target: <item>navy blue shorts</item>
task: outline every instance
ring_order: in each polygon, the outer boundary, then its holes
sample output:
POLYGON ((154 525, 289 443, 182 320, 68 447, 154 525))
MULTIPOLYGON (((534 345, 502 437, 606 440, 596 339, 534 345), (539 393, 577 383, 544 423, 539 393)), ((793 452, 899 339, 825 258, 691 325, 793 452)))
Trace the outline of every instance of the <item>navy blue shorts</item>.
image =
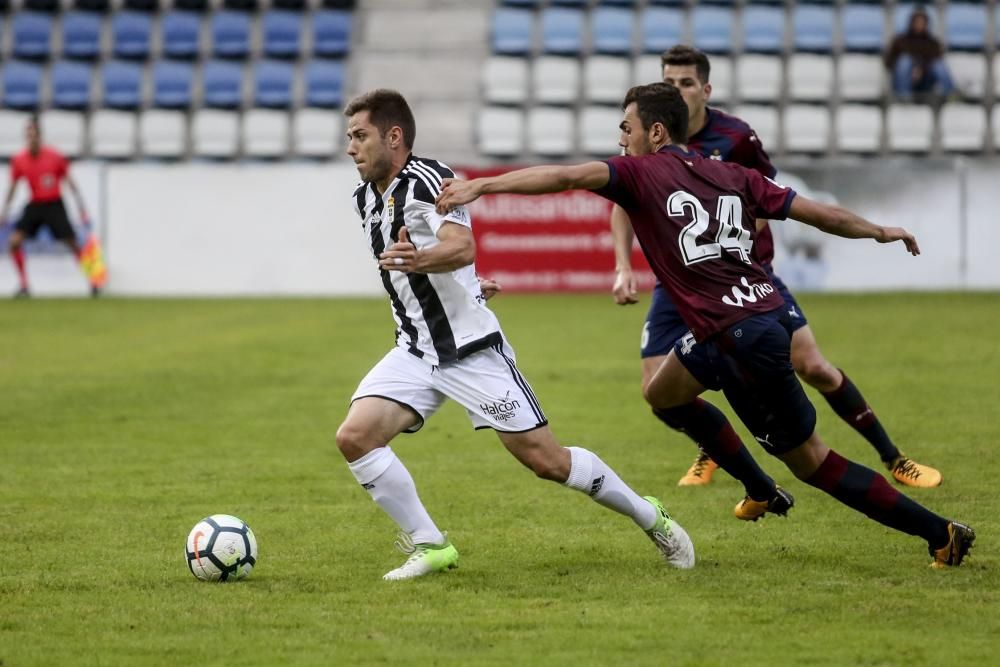
MULTIPOLYGON (((650 305, 643 328, 640 349, 642 358, 654 357, 667 355, 677 341, 689 333, 689 328, 684 322, 667 291, 657 282, 652 293, 650 305)), ((786 305, 784 316, 786 328, 792 333, 808 324, 807 318, 785 283, 773 271, 772 265, 768 264, 764 266, 772 283, 781 295, 786 305)))
POLYGON ((772 283, 784 300, 786 305, 785 311, 786 327, 792 333, 808 324, 807 318, 785 283, 775 274, 771 265, 766 263, 763 267, 766 271, 772 283))
POLYGON ((689 332, 689 327, 685 324, 671 298, 661 284, 657 282, 651 296, 650 306, 643 329, 641 343, 641 357, 646 358, 667 355, 677 341, 689 332))
POLYGON ((707 388, 722 391, 741 420, 769 453, 779 455, 798 447, 810 437, 816 426, 816 414, 794 373, 790 357, 791 334, 794 323, 780 308, 771 312, 744 319, 701 343, 696 343, 689 333, 676 342, 675 349, 678 358, 697 380, 707 388))

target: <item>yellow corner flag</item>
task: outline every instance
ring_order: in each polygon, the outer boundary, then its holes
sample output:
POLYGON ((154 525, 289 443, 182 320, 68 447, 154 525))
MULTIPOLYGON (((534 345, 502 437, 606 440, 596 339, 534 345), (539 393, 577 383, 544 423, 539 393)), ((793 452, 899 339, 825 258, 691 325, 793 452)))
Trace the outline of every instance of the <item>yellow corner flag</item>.
POLYGON ((104 262, 102 250, 96 235, 90 234, 80 252, 80 264, 83 271, 93 287, 103 288, 107 280, 107 270, 104 262))

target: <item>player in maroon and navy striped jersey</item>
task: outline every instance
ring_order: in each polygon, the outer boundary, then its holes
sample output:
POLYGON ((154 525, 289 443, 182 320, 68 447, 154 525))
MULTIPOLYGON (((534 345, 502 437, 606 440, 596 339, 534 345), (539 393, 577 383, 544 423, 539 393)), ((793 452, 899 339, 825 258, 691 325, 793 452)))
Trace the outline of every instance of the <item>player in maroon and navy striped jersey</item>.
MULTIPOLYGON (((790 358, 790 323, 781 297, 752 253, 756 218, 793 218, 845 238, 872 238, 883 244, 901 240, 912 255, 920 254, 915 240, 905 229, 880 227, 842 208, 811 201, 739 165, 706 159, 686 151, 688 109, 677 88, 665 82, 631 88, 624 100, 620 143, 626 154, 603 162, 530 168, 466 182, 446 180, 436 203, 442 212, 492 193, 540 194, 575 189, 590 189, 624 207, 653 272, 670 293, 692 334, 678 341, 643 392, 654 411, 668 423, 677 415, 700 409, 700 394, 707 388, 722 390, 738 415, 765 450, 781 459, 798 478, 885 525, 926 540, 936 568, 960 565, 976 536, 970 527, 938 516, 896 490, 880 474, 843 458, 824 443, 815 430, 816 414, 795 375, 790 358)), ((740 480, 754 472, 744 467, 754 462, 738 439, 716 461, 740 480)))
MULTIPOLYGON (((773 270, 774 240, 766 219, 759 219, 753 253, 784 300, 791 323, 791 359, 798 376, 821 393, 836 413, 870 443, 898 483, 917 487, 933 487, 941 484, 941 473, 934 468, 917 463, 900 452, 861 393, 844 372, 833 365, 823 356, 803 311, 789 290, 773 270)), ((777 172, 754 130, 741 119, 708 106, 712 90, 709 82, 710 64, 707 55, 689 46, 678 44, 661 55, 662 79, 678 87, 689 109, 688 149, 705 157, 739 164, 771 179, 777 172)), ((647 384, 675 341, 688 330, 667 292, 658 283, 653 292, 642 336, 643 385, 647 384)), ((627 216, 619 206, 614 208, 611 225, 616 247, 616 279, 613 291, 617 304, 637 303, 636 286, 630 264, 632 233, 627 216)), ((688 471, 679 481, 680 485, 701 485, 709 482, 716 465, 704 450, 713 444, 701 442, 701 451, 688 471)))

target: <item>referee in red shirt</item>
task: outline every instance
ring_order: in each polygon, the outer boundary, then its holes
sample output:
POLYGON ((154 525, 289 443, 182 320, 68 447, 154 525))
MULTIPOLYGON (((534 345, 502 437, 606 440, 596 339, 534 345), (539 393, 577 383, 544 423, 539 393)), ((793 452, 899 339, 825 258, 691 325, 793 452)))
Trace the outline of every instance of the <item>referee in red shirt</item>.
MULTIPOLYGON (((34 238, 42 226, 48 226, 53 236, 68 246, 79 261, 81 250, 61 197, 60 182, 64 179, 72 192, 83 224, 89 226, 89 219, 79 189, 69 173, 69 162, 59 151, 52 147, 42 145, 40 127, 37 117, 32 116, 26 127, 27 148, 15 155, 10 163, 10 183, 0 216, 0 224, 8 223, 8 212, 17 183, 22 178, 27 180, 31 193, 30 200, 9 239, 9 250, 19 275, 20 287, 14 297, 26 297, 30 295, 25 265, 24 240, 34 238)), ((99 288, 91 286, 92 295, 97 296, 99 288)))

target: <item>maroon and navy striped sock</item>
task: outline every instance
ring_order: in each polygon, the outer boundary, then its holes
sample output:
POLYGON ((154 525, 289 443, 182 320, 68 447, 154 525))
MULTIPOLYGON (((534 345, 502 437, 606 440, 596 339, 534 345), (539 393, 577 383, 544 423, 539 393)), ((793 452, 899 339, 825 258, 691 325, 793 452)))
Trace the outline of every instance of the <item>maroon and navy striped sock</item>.
POLYGON ((893 488, 883 477, 872 470, 851 461, 830 450, 826 458, 813 474, 803 481, 827 493, 846 505, 887 526, 908 534, 922 537, 936 548, 948 542, 947 520, 935 514, 893 488))
POLYGON ((697 443, 705 453, 729 474, 744 484, 747 494, 754 500, 763 501, 771 499, 775 494, 776 486, 774 481, 762 470, 746 448, 723 413, 713 405, 697 397, 693 402, 678 407, 653 410, 654 414, 667 425, 685 434, 697 443))
POLYGON ((901 454, 889 437, 875 414, 858 389, 842 370, 843 381, 838 388, 828 393, 823 393, 824 397, 836 413, 849 425, 862 435, 878 452, 881 459, 885 462, 891 463, 901 454))

